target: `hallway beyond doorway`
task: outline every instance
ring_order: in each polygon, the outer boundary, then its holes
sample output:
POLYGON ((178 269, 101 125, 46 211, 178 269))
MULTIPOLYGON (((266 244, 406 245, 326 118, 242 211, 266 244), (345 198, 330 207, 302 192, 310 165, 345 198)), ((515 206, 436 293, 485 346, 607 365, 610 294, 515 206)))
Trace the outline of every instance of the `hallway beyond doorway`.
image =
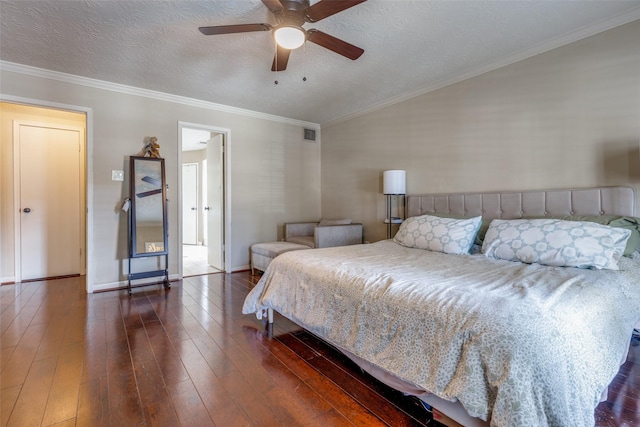
POLYGON ((207 247, 202 245, 183 245, 183 277, 185 277, 215 273, 219 273, 222 271, 207 264, 207 247))

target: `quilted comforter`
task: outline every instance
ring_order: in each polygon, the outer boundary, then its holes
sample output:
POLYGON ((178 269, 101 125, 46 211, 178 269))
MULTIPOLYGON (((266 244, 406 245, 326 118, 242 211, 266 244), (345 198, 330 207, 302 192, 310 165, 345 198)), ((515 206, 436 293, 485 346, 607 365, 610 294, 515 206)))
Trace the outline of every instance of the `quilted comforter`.
POLYGON ((272 308, 317 335, 399 377, 447 400, 458 400, 470 415, 489 421, 493 426, 594 426, 594 410, 625 357, 633 327, 640 318, 640 257, 620 259, 620 271, 552 267, 491 259, 481 255, 452 255, 402 247, 390 240, 372 244, 289 252, 275 259, 245 301, 242 313, 256 313, 259 317, 265 309, 272 308))

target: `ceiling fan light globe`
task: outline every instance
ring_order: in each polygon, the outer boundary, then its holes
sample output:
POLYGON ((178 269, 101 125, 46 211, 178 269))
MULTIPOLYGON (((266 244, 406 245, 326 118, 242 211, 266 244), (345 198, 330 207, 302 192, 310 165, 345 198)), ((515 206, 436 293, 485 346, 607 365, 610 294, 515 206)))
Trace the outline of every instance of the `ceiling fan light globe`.
POLYGON ((277 44, 283 48, 292 50, 298 48, 303 45, 306 39, 306 33, 301 27, 293 26, 281 26, 274 31, 274 36, 277 44))

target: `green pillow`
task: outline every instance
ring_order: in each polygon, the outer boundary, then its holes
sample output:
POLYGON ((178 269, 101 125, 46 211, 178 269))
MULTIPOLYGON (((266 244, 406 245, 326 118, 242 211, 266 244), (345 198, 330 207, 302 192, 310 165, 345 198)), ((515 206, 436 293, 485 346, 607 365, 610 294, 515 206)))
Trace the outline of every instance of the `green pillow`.
POLYGON ((631 230, 631 234, 628 240, 624 253, 625 256, 629 256, 640 247, 640 218, 632 217, 619 217, 619 218, 612 220, 608 225, 615 227, 623 228, 631 230))

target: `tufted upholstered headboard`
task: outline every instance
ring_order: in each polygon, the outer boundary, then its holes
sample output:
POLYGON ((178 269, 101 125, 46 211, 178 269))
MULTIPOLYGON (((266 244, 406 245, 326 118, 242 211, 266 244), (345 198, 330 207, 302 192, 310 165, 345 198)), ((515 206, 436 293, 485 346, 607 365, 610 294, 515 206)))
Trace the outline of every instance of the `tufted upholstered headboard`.
POLYGON ((596 188, 550 190, 510 192, 468 193, 412 195, 407 197, 407 217, 428 214, 446 213, 470 217, 481 215, 486 219, 511 219, 529 216, 592 215, 610 215, 635 216, 635 194, 633 189, 629 187, 600 187, 596 188))

